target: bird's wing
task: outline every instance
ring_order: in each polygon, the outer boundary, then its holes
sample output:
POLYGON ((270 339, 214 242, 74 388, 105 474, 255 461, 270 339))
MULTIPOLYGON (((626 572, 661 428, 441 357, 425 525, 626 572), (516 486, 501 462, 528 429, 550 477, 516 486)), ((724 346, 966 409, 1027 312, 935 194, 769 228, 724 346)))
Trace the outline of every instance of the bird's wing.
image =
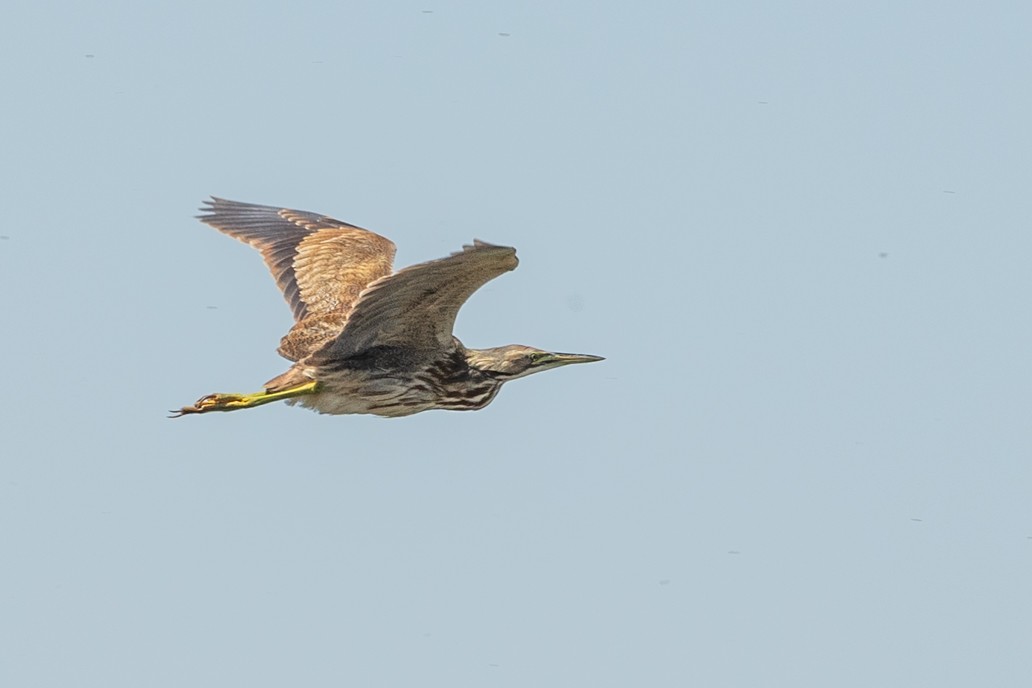
POLYGON ((372 282, 391 273, 396 247, 391 241, 370 231, 324 216, 303 211, 236 202, 213 197, 204 207, 198 219, 223 232, 258 249, 292 310, 295 320, 299 321, 309 316, 349 310, 363 289, 372 282))
POLYGON ((354 355, 375 346, 394 346, 422 350, 435 350, 452 346, 452 331, 457 314, 464 302, 478 289, 493 278, 516 268, 518 262, 514 248, 493 245, 478 241, 446 258, 415 265, 378 280, 363 291, 348 317, 347 323, 339 336, 318 353, 335 359, 354 355))

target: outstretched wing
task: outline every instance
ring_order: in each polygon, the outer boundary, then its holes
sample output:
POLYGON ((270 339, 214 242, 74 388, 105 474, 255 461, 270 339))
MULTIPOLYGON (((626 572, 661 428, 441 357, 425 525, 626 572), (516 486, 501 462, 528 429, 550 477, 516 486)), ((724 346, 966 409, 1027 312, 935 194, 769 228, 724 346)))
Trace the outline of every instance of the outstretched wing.
POLYGON ((363 291, 351 312, 342 333, 318 355, 336 359, 354 355, 375 346, 393 346, 421 350, 437 350, 452 347, 452 330, 459 309, 473 293, 491 279, 516 268, 518 262, 514 248, 493 245, 477 241, 471 246, 465 246, 463 250, 445 258, 415 265, 378 280, 363 291))
POLYGON ((396 247, 391 241, 370 231, 324 216, 303 211, 237 202, 211 197, 198 219, 223 232, 258 249, 292 310, 296 322, 314 315, 348 311, 362 290, 372 282, 391 273, 396 247))

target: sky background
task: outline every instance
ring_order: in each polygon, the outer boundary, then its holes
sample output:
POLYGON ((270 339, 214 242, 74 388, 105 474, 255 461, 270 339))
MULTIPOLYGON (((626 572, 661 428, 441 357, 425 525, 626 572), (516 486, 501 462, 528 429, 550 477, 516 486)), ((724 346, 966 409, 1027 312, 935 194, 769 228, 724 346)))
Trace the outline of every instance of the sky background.
POLYGON ((365 2, 17 2, 6 8, 0 44, 3 218, 0 222, 0 354, 5 392, 0 399, 0 684, 13 687, 532 686, 1027 686, 1032 670, 1032 377, 1030 170, 1032 155, 1032 11, 1027 3, 879 2, 365 2), (455 333, 473 348, 513 343, 606 356, 606 362, 557 370, 507 385, 490 407, 477 413, 430 412, 403 419, 323 416, 279 403, 245 412, 168 420, 165 413, 210 392, 251 392, 289 365, 274 352, 291 315, 256 252, 191 218, 208 195, 320 212, 379 231, 398 243, 398 267, 443 256, 475 238, 518 247, 521 266, 478 291, 460 315, 455 333))

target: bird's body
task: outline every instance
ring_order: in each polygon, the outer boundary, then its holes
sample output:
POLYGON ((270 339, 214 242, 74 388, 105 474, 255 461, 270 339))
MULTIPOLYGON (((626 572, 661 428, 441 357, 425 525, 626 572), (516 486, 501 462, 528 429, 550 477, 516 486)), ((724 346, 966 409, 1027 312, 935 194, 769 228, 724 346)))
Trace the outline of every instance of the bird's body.
MULTIPOLYGON (((491 402, 501 387, 502 381, 469 365, 463 347, 459 345, 448 353, 431 357, 415 356, 409 351, 393 349, 373 350, 364 355, 341 360, 335 363, 300 369, 302 376, 324 381, 316 392, 290 400, 295 403, 327 414, 372 414, 391 417, 403 416, 431 409, 476 410, 491 402)), ((298 369, 293 369, 286 375, 294 375, 298 369)))
POLYGON ((457 312, 473 292, 489 280, 518 266, 514 249, 477 242, 450 256, 391 273, 395 245, 377 234, 330 218, 301 211, 212 199, 200 220, 259 249, 294 313, 295 325, 281 341, 279 353, 295 363, 288 371, 266 383, 264 391, 252 394, 213 394, 177 411, 175 415, 235 410, 285 399, 327 414, 368 413, 392 418, 431 409, 471 410, 486 407, 506 381, 565 364, 602 360, 596 356, 554 353, 517 345, 478 350, 468 349, 451 333, 457 312))

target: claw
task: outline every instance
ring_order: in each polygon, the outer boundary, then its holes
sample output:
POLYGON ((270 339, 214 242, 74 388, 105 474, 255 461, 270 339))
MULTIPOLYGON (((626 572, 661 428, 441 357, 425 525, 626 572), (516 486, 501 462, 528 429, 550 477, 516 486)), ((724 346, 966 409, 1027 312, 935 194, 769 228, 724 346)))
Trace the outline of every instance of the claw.
POLYGON ((207 395, 198 400, 194 405, 181 407, 179 410, 171 410, 168 418, 178 418, 190 414, 195 414, 204 413, 212 411, 227 411, 242 407, 239 405, 244 399, 241 395, 233 394, 216 394, 207 395))

